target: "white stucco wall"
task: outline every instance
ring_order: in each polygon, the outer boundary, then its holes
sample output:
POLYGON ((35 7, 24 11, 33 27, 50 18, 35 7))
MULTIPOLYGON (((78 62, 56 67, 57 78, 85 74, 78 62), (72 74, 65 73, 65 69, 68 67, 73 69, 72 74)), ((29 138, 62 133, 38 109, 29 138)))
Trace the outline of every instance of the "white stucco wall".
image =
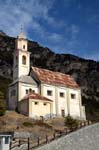
POLYGON ((31 90, 35 90, 35 93, 38 93, 38 89, 39 90, 37 86, 35 85, 22 83, 20 82, 19 82, 14 85, 9 87, 9 100, 8 101, 9 109, 15 110, 17 108, 18 104, 18 103, 26 94, 26 90, 33 89, 31 90), (11 96, 11 91, 13 90, 17 91, 16 92, 15 96, 11 96))
POLYGON ((56 114, 56 97, 55 99, 56 95, 55 90, 55 86, 51 85, 43 84, 41 84, 41 95, 46 97, 52 100, 53 100, 53 114, 56 114), (51 90, 52 91, 52 95, 51 96, 47 95, 47 90, 51 90))
POLYGON ((17 49, 21 49, 22 50, 27 51, 27 43, 28 45, 27 40, 23 39, 18 39, 18 42, 16 43, 17 45, 17 49), (23 49, 23 45, 25 45, 25 49, 23 49))
POLYGON ((57 107, 58 111, 58 115, 60 115, 61 117, 62 113, 61 111, 64 110, 65 112, 65 116, 69 115, 68 114, 67 103, 67 88, 63 87, 60 86, 60 88, 58 85, 57 89, 56 93, 57 91, 57 95, 58 109, 57 107), (64 93, 64 97, 60 97, 60 92, 64 93))
POLYGON ((26 94, 26 90, 33 89, 31 90, 35 90, 35 93, 38 93, 38 87, 35 85, 22 83, 20 81, 18 88, 19 86, 18 90, 19 88, 19 92, 17 93, 19 93, 18 97, 18 101, 20 101, 26 94))
POLYGON ((41 116, 46 117, 47 115, 50 116, 52 112, 52 102, 49 102, 44 100, 34 99, 30 99, 29 102, 29 117, 35 118, 36 117, 40 117, 41 116), (36 104, 35 106, 35 102, 38 102, 37 106, 36 104), (46 103, 46 105, 43 104, 46 103))
POLYGON ((68 95, 69 100, 69 104, 70 108, 69 107, 70 111, 70 115, 74 117, 79 117, 77 118, 81 117, 81 100, 80 89, 70 89, 68 90, 69 96, 68 95), (74 94, 75 96, 75 98, 73 99, 71 98, 71 94, 74 94))
POLYGON ((41 95, 42 95, 52 100, 53 100, 53 114, 60 115, 62 115, 62 110, 64 110, 65 114, 66 117, 69 114, 74 117, 79 117, 77 118, 81 117, 82 113, 81 115, 82 108, 80 107, 82 106, 81 101, 81 94, 80 89, 66 88, 67 87, 58 86, 43 84, 41 84, 41 95), (51 96, 47 95, 47 90, 51 90, 52 91, 52 95, 51 96), (71 98, 71 94, 75 94, 75 99, 73 99, 71 98), (64 97, 60 97, 60 92, 64 93, 64 97))
POLYGON ((19 67, 18 72, 18 77, 22 76, 23 75, 28 75, 30 70, 30 52, 24 51, 19 51, 19 56, 18 69, 19 67), (22 56, 26 56, 26 63, 24 66, 22 63, 22 56))
POLYGON ((28 75, 30 70, 30 52, 28 52, 27 45, 27 40, 23 39, 17 39, 16 42, 16 50, 14 52, 14 57, 13 72, 13 80, 15 80, 19 77, 23 75, 28 75), (25 56, 26 58, 26 64, 22 64, 22 56, 25 56), (22 47, 26 46, 25 47, 25 48, 22 47), (17 56, 17 61, 16 59, 17 56))

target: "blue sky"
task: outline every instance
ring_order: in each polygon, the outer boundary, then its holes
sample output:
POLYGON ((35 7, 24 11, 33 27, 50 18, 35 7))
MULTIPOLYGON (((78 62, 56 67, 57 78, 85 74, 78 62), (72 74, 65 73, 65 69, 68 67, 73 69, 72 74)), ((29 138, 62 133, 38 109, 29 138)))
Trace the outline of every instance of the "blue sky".
POLYGON ((18 35, 22 24, 24 28, 24 31, 28 39, 39 42, 42 46, 47 47, 48 47, 56 53, 68 53, 76 55, 85 58, 90 59, 99 60, 99 0, 0 0, 0 30, 2 30, 11 36, 16 36, 18 35))

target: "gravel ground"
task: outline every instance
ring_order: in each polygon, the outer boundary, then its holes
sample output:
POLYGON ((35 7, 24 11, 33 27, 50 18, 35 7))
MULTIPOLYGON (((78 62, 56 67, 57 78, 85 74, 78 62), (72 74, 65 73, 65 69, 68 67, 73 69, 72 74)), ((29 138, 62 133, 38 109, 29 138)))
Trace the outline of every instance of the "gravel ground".
POLYGON ((51 143, 38 148, 35 150, 99 150, 99 123, 97 123, 97 124, 89 126, 79 130, 80 131, 77 131, 66 136, 52 142, 51 143))

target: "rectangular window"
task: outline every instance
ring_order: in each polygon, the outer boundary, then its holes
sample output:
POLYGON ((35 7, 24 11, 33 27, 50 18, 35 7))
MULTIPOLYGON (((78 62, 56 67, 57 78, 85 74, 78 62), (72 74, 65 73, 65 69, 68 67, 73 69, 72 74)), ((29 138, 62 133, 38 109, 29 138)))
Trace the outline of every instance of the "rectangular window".
POLYGON ((52 91, 51 90, 47 90, 47 95, 52 96, 52 91))
POLYGON ((35 105, 38 105, 40 103, 38 102, 34 102, 35 105))
POLYGON ((60 97, 64 97, 64 93, 62 92, 60 92, 60 97))
POLYGON ((75 99, 76 97, 76 95, 75 94, 71 94, 71 99, 75 99))
POLYGON ((9 144, 9 137, 5 137, 5 144, 9 144))
POLYGON ((48 103, 43 103, 44 106, 48 105, 46 104, 48 103))

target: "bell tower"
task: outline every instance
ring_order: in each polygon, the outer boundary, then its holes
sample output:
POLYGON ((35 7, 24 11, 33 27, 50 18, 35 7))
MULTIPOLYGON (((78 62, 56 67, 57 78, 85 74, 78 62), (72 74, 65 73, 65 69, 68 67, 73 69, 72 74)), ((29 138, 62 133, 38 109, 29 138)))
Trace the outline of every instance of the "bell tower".
POLYGON ((17 38, 16 37, 15 44, 14 58, 13 67, 13 81, 14 81, 20 77, 20 76, 24 75, 28 75, 30 70, 30 52, 28 52, 28 42, 23 32, 21 30, 21 32, 17 38))

